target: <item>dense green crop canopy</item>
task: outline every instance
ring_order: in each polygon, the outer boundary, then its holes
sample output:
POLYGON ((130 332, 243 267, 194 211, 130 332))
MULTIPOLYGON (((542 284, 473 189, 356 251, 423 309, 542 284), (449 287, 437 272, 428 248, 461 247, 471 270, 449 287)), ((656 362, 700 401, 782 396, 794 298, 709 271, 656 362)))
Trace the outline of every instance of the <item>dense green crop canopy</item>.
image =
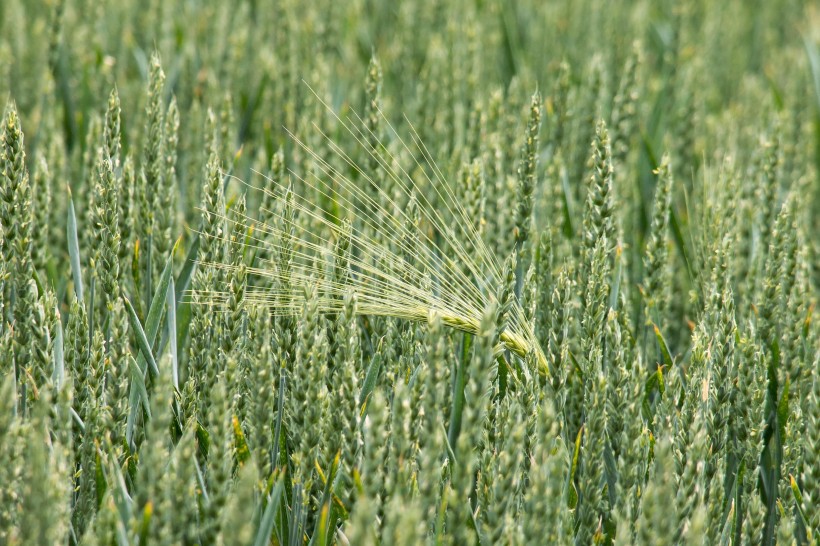
POLYGON ((405 0, 295 0, 2 0, 0 9, 0 303, 0 545, 486 546, 497 545, 820 545, 820 327, 815 317, 820 290, 820 7, 803 0, 683 0, 405 0))

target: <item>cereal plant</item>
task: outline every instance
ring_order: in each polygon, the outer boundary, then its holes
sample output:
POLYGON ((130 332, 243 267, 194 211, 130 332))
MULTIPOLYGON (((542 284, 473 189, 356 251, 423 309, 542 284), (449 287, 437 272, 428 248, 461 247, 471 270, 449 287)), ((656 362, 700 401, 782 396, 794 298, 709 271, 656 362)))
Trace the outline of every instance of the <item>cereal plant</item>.
POLYGON ((820 328, 814 314, 820 291, 820 9, 811 2, 531 0, 275 1, 6 0, 0 4, 0 87, 4 103, 0 133, 0 544, 23 545, 529 545, 820 545, 820 328))

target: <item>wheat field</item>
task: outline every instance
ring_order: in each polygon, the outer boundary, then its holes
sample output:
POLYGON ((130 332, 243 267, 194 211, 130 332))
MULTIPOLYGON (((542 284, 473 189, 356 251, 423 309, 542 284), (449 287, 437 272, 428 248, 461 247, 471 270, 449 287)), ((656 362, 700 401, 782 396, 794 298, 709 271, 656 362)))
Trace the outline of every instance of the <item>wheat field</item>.
POLYGON ((312 0, 3 0, 0 4, 0 92, 4 103, 0 133, 0 545, 478 546, 498 545, 820 545, 820 326, 815 318, 820 286, 820 7, 802 0, 687 0, 417 0, 402 2, 312 0))

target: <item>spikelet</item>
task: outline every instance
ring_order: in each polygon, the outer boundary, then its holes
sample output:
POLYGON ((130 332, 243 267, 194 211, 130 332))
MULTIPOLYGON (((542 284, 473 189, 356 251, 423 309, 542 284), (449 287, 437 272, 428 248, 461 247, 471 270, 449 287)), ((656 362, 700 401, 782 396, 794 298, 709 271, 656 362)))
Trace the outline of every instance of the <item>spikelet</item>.
MULTIPOLYGON (((305 286, 314 286, 319 313, 342 314, 345 293, 351 289, 358 297, 357 314, 424 322, 435 314, 446 327, 477 335, 484 310, 491 304, 503 280, 503 266, 485 243, 457 196, 457 189, 444 180, 430 153, 409 121, 411 143, 407 143, 379 110, 379 114, 393 142, 389 143, 373 134, 355 113, 342 119, 316 95, 337 123, 356 141, 359 155, 346 152, 314 124, 332 158, 323 157, 300 137, 290 134, 294 142, 316 164, 311 173, 302 177, 291 171, 298 183, 261 176, 265 181, 263 203, 290 198, 298 220, 269 210, 261 211, 261 217, 283 216, 275 222, 259 223, 249 216, 225 218, 227 223, 239 223, 253 230, 246 243, 260 258, 254 268, 248 268, 249 278, 255 279, 245 292, 245 303, 266 305, 277 316, 297 316, 304 304, 305 286), (342 283, 332 275, 326 275, 334 239, 348 236, 353 250, 350 256, 351 276, 342 283), (362 155, 378 165, 378 173, 393 190, 390 195, 372 179, 374 172, 353 158, 362 155), (280 261, 266 257, 280 255, 283 242, 293 238, 294 248, 290 268, 279 267, 280 261), (318 202, 334 204, 325 211, 318 202), (291 190, 293 186, 304 189, 303 195, 291 190), (349 228, 342 228, 348 219, 354 221, 349 228), (373 152, 373 142, 377 142, 380 153, 373 152), (400 150, 397 154, 389 152, 392 145, 400 150)), ((519 303, 515 300, 509 312, 509 320, 495 348, 496 355, 508 350, 523 359, 532 353, 539 373, 547 374, 547 360, 519 303)), ((193 292, 194 302, 222 305, 231 296, 223 288, 215 287, 193 292)), ((206 265, 229 270, 232 265, 218 261, 206 265)), ((526 377, 536 370, 523 370, 526 377)), ((253 189, 251 182, 239 181, 253 189)))

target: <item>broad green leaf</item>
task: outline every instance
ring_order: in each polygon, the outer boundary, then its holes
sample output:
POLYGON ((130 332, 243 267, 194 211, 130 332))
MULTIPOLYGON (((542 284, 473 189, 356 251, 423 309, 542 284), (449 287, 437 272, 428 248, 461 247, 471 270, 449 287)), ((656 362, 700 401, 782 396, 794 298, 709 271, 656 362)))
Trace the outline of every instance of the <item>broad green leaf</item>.
POLYGON ((177 309, 175 315, 177 325, 176 329, 177 333, 177 348, 185 347, 190 329, 192 307, 190 303, 185 301, 181 302, 177 299, 177 309))
MULTIPOLYGON (((141 286, 141 274, 139 266, 140 262, 141 247, 139 238, 134 243, 134 250, 132 254, 131 265, 131 270, 134 286, 138 287, 141 286)), ((135 305, 139 316, 143 316, 143 309, 142 300, 140 297, 136 297, 133 302, 135 305)))
POLYGON ((82 433, 85 431, 85 425, 82 419, 73 407, 69 409, 69 413, 72 419, 82 433))
POLYGON ((149 400, 143 376, 143 372, 139 367, 133 357, 128 358, 132 387, 137 393, 137 397, 147 415, 150 419, 150 409, 149 400))
POLYGON ((359 397, 359 404, 362 417, 366 411, 366 405, 378 379, 381 366, 381 357, 379 353, 376 353, 373 357, 367 371, 365 378, 359 397))
POLYGON ((786 378, 780 399, 778 402, 777 413, 777 417, 779 432, 779 436, 782 442, 786 437, 786 427, 790 414, 789 402, 790 396, 790 379, 786 378))
POLYGON ((195 425, 195 434, 200 453, 205 457, 208 454, 210 446, 210 434, 200 423, 196 422, 195 425))
POLYGON ((455 454, 453 446, 449 443, 448 436, 448 431, 444 429, 444 424, 442 423, 440 424, 441 430, 442 435, 443 433, 443 438, 446 443, 447 457, 448 455, 449 460, 454 462, 454 464, 458 464, 455 454))
POLYGON ((446 525, 446 519, 448 503, 448 494, 451 490, 447 487, 443 488, 437 512, 437 517, 435 527, 434 545, 444 544, 446 539, 445 534, 447 532, 446 525))
POLYGON ((119 513, 120 520, 124 522, 130 522, 132 517, 132 504, 131 497, 126 487, 125 479, 119 466, 111 457, 107 457, 106 472, 106 479, 109 485, 109 489, 119 513))
POLYGON ((568 239, 572 239, 575 232, 575 229, 573 225, 573 220, 575 216, 572 194, 572 190, 570 186, 569 176, 566 169, 562 169, 561 174, 560 172, 563 207, 565 225, 564 234, 568 239))
POLYGON ((615 506, 617 498, 617 483, 618 477, 617 462, 611 447, 608 441, 604 447, 603 458, 605 474, 605 478, 607 486, 607 490, 611 505, 615 506))
POLYGON ((232 416, 232 426, 234 434, 235 455, 237 463, 241 465, 250 458, 250 453, 245 436, 242 430, 239 420, 236 416, 232 416))
POLYGON ((580 451, 583 435, 584 427, 582 425, 577 434, 574 446, 570 469, 568 476, 568 491, 567 506, 570 510, 574 510, 578 502, 578 493, 574 484, 580 456, 580 451))
POLYGON ((138 527, 137 532, 139 539, 139 544, 147 544, 149 532, 150 531, 154 505, 150 502, 145 504, 142 514, 142 516, 137 523, 138 527))
POLYGON ((461 337, 461 347, 460 356, 456 364, 456 369, 453 375, 452 400, 452 406, 448 434, 448 442, 450 446, 455 446, 460 430, 463 410, 465 401, 464 394, 466 371, 471 357, 473 336, 464 332, 461 337))
MULTIPOLYGON (((285 442, 282 436, 282 424, 284 409, 284 404, 286 376, 283 372, 280 377, 277 396, 277 412, 274 427, 274 433, 272 451, 272 461, 275 468, 279 463, 279 455, 280 445, 285 442)), ((281 466, 286 466, 286 462, 281 466)))
POLYGON ((653 324, 654 332, 660 347, 666 369, 670 371, 674 364, 673 359, 668 348, 668 346, 665 339, 657 325, 653 324))
MULTIPOLYGON (((153 373, 155 377, 159 375, 159 370, 148 340, 134 309, 129 299, 123 295, 123 300, 125 303, 128 313, 131 325, 135 332, 138 344, 140 348, 142 356, 148 364, 149 368, 153 373)), ((143 366, 139 365, 139 369, 143 370, 143 366)))
POLYGON ((331 506, 330 503, 323 503, 320 508, 319 517, 316 523, 316 530, 313 534, 309 546, 327 545, 328 530, 330 517, 330 510, 331 506))
POLYGON ((613 310, 617 310, 622 276, 623 265, 624 261, 621 256, 623 250, 621 246, 619 245, 616 250, 616 257, 615 259, 617 266, 612 274, 611 290, 609 300, 609 308, 613 310))
POLYGON ((267 500, 267 505, 260 521, 259 527, 254 541, 253 546, 268 546, 274 526, 276 515, 278 514, 281 501, 284 484, 284 473, 276 479, 276 483, 272 491, 267 500))
POLYGON ((176 280, 175 299, 178 305, 182 302, 186 291, 189 286, 196 266, 200 240, 199 234, 197 234, 192 243, 186 256, 184 264, 176 280))
POLYGON ((731 535, 733 527, 732 523, 733 521, 733 516, 735 511, 735 507, 734 503, 730 503, 728 516, 723 522, 721 534, 719 539, 718 544, 730 544, 729 538, 731 535))
POLYGON ((154 292, 148 314, 145 323, 145 330, 148 340, 151 345, 155 342, 163 313, 165 300, 173 269, 173 257, 180 244, 180 240, 177 240, 167 259, 166 264, 161 274, 159 282, 154 292))
POLYGON ((69 188, 68 216, 67 221, 67 231, 68 249, 71 267, 75 293, 80 303, 84 305, 84 300, 82 276, 79 246, 77 231, 77 224, 75 210, 71 193, 69 188))
MULTIPOLYGON (((90 311, 87 316, 89 331, 89 347, 91 346, 94 338, 96 324, 94 319, 96 314, 90 311)), ((94 310, 96 305, 95 294, 95 283, 96 279, 93 275, 90 283, 88 309, 90 310, 94 310)))
POLYGON ((289 528, 288 546, 304 546, 305 529, 306 517, 302 515, 306 508, 305 503, 305 496, 310 494, 303 491, 303 486, 296 483, 293 487, 294 493, 291 497, 291 514, 289 528))
POLYGON ((670 207, 669 224, 672 233, 676 248, 677 248, 686 265, 689 279, 695 285, 695 273, 689 255, 687 248, 686 242, 679 218, 674 206, 670 207))
POLYGON ((96 498, 96 505, 99 506, 105 494, 107 487, 107 482, 105 478, 104 467, 104 457, 98 445, 95 451, 95 476, 96 498))
POLYGON ((808 527, 809 523, 809 519, 806 516, 804 509, 804 502, 802 493, 798 484, 793 475, 789 474, 790 487, 794 496, 796 502, 796 506, 801 519, 804 526, 808 527))
POLYGON ((335 482, 340 463, 340 457, 341 453, 337 452, 331 464, 328 474, 324 476, 317 462, 316 464, 318 472, 324 483, 324 489, 322 503, 320 511, 320 517, 318 518, 312 535, 311 544, 318 546, 327 546, 329 541, 329 529, 331 525, 335 526, 335 522, 331 520, 332 512, 333 486, 335 482))
POLYGON ((663 368, 660 365, 646 380, 644 384, 644 390, 642 402, 642 412, 644 417, 651 422, 652 416, 652 397, 654 392, 656 391, 662 396, 665 392, 665 386, 663 376, 663 368))
MULTIPOLYGON (((159 283, 153 297, 147 318, 144 325, 144 339, 138 340, 141 346, 144 341, 149 348, 153 345, 158 331, 173 267, 173 257, 181 241, 177 240, 169 256, 160 278, 159 283)), ((126 438, 128 445, 134 448, 133 441, 137 418, 138 404, 138 396, 135 385, 132 383, 129 394, 129 411, 126 429, 126 438)), ((155 372, 159 372, 154 362, 155 372)), ((145 366, 139 365, 140 370, 145 366)), ((139 324, 139 320, 135 321, 139 324)))
POLYGON ((53 354, 53 378, 54 384, 58 390, 62 387, 65 377, 64 350, 64 341, 62 323, 59 319, 59 309, 55 309, 56 316, 58 317, 55 327, 55 334, 53 354))
POLYGON ((176 303, 174 285, 174 281, 171 277, 166 294, 167 320, 167 325, 168 337, 170 344, 169 350, 173 385, 175 389, 179 390, 179 376, 178 363, 176 326, 176 303))
POLYGON ((659 167, 658 154, 652 141, 650 140, 652 136, 645 131, 640 131, 640 135, 643 146, 643 150, 645 153, 650 166, 650 172, 655 170, 659 167))
POLYGON ((820 50, 810 34, 806 33, 803 38, 804 44, 809 62, 810 69, 812 76, 813 85, 818 109, 820 109, 820 50))
POLYGON ((807 312, 805 320, 803 325, 802 334, 804 339, 808 338, 812 322, 812 318, 815 305, 813 303, 809 305, 807 312))

